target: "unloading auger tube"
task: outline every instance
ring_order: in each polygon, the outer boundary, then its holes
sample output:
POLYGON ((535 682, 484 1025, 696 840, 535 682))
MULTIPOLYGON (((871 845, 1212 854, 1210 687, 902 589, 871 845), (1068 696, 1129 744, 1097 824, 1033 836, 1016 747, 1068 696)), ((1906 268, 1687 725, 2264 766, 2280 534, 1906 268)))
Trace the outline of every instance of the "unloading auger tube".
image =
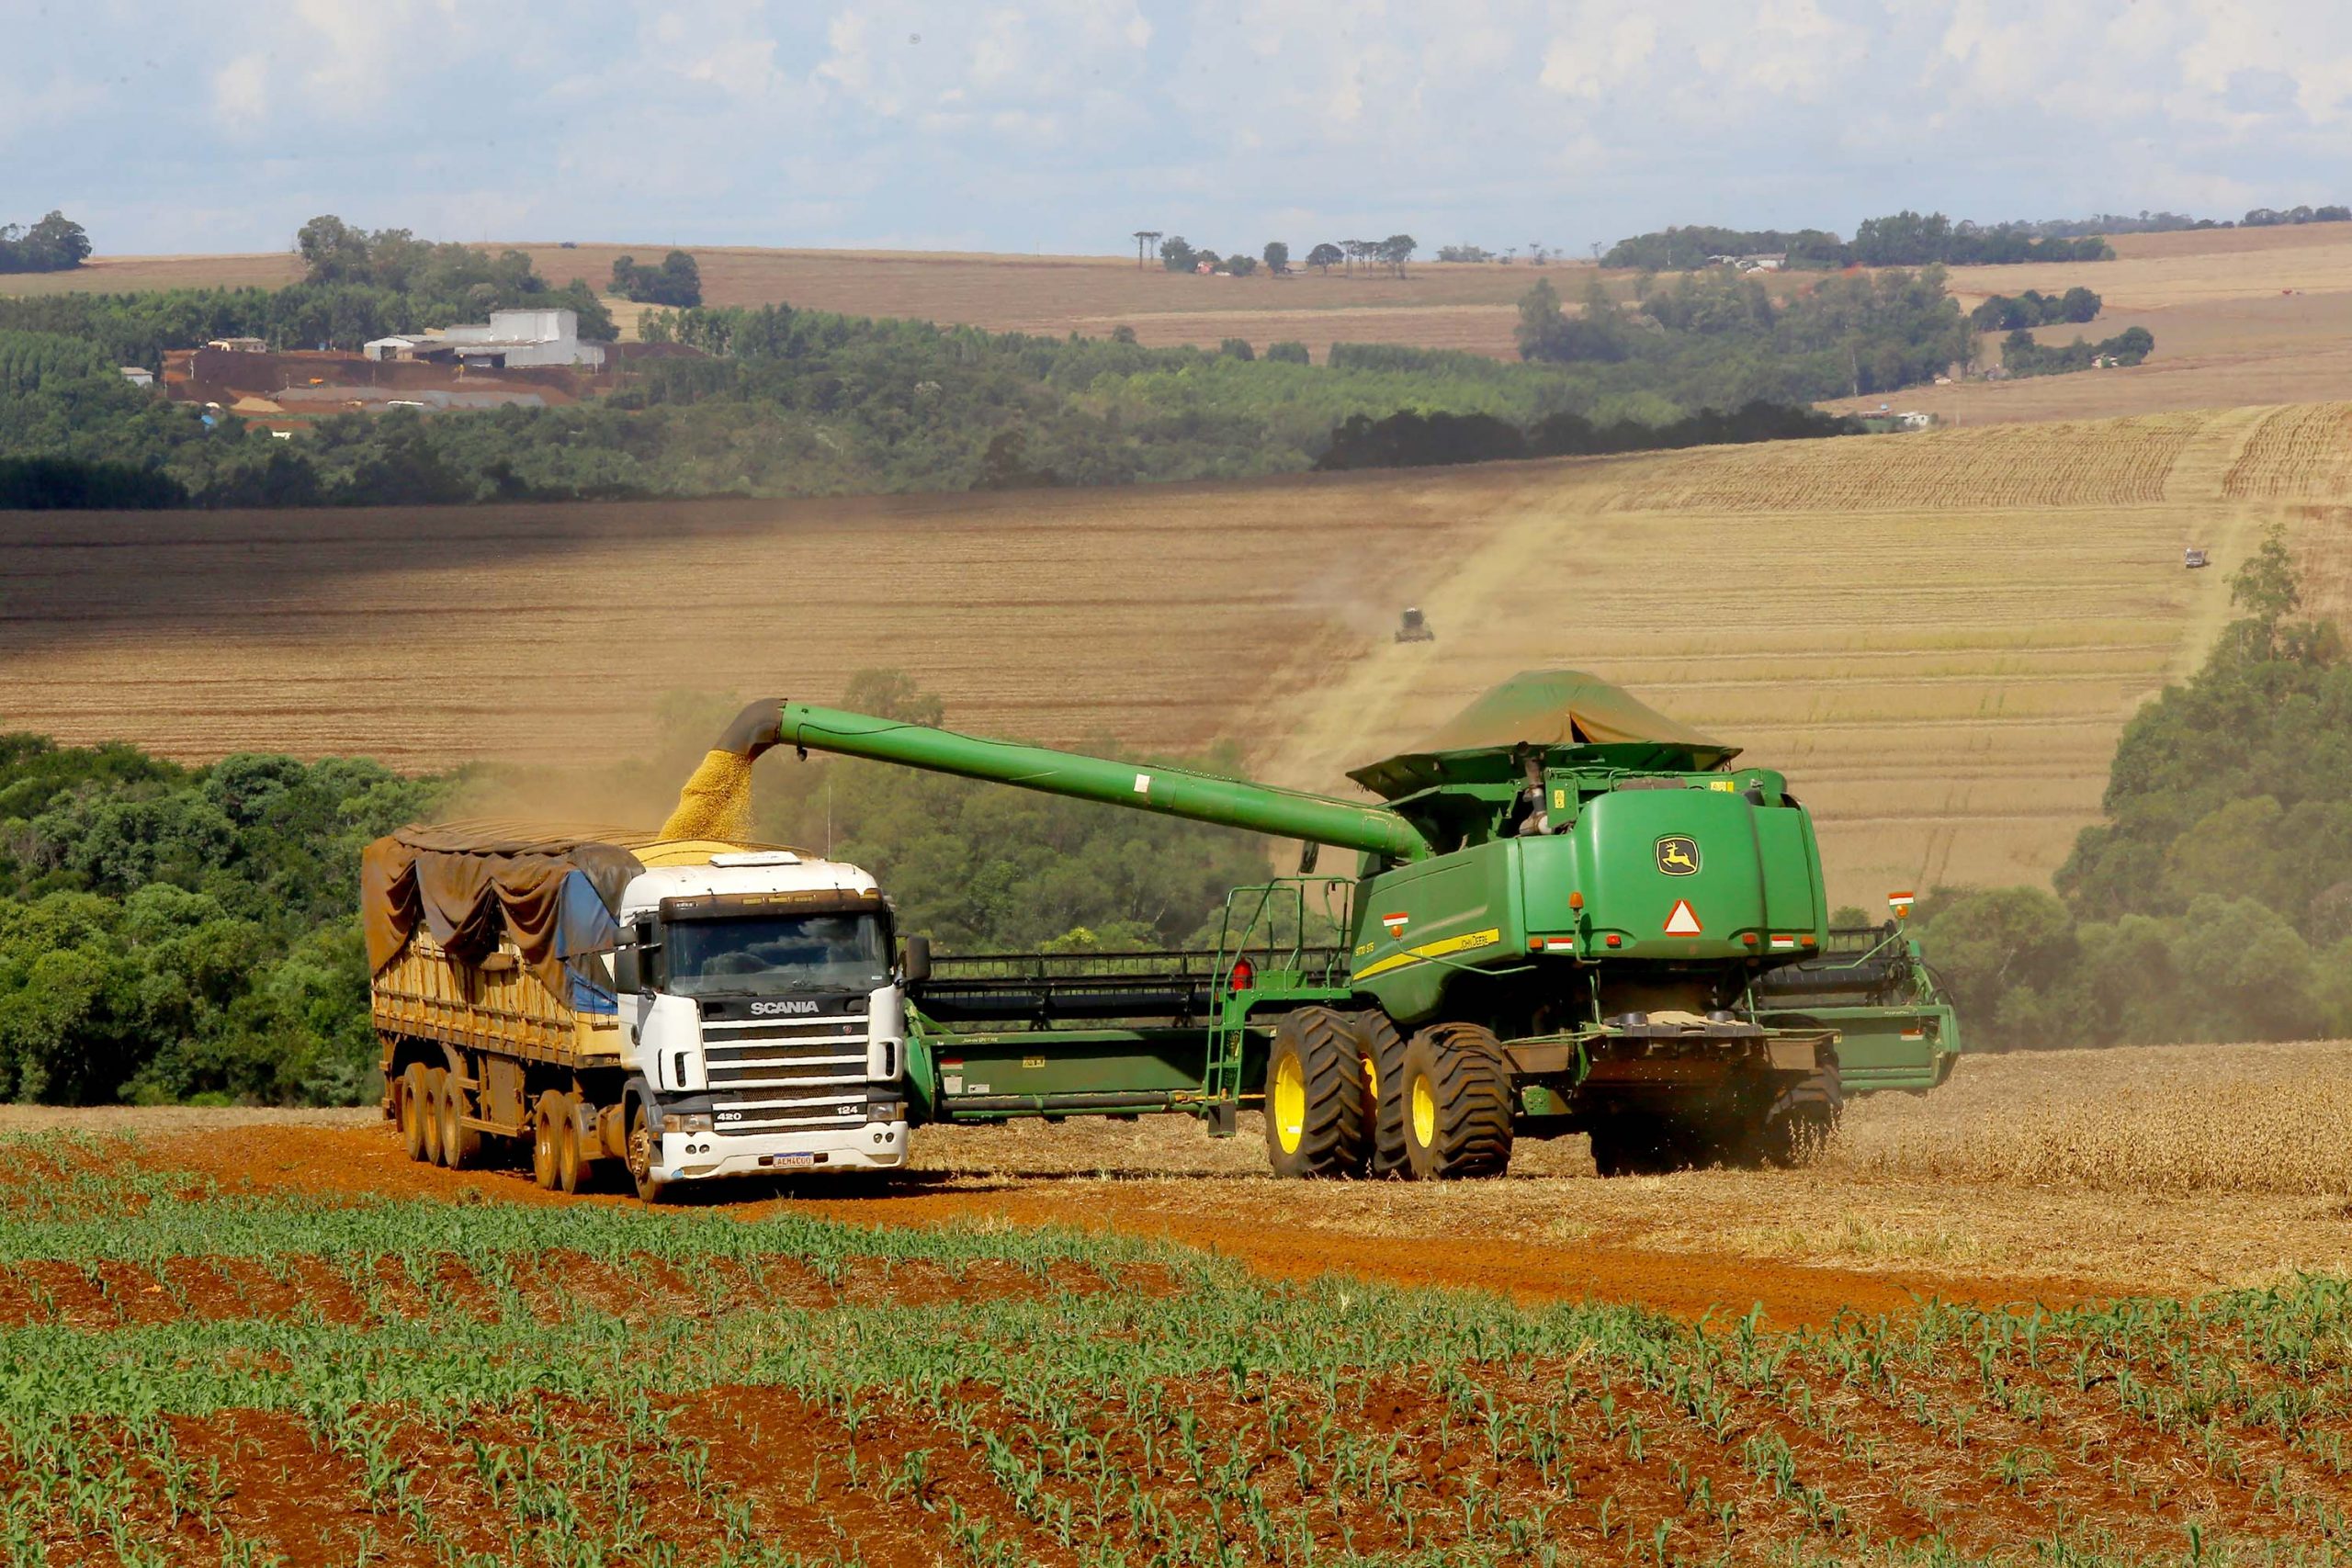
POLYGON ((1387 856, 1401 862, 1427 858, 1433 848, 1408 820, 1391 811, 1307 793, 1247 784, 1185 770, 1121 761, 971 737, 953 731, 798 703, 779 702, 774 743, 877 761, 1387 856))

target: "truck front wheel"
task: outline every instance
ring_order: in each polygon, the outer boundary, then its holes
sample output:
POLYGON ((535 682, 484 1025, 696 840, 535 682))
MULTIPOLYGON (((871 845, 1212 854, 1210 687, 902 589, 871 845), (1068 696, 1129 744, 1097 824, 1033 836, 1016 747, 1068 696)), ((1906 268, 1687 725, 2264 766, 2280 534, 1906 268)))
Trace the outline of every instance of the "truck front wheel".
POLYGON ((662 1202, 669 1184, 653 1176, 655 1144, 649 1110, 641 1100, 630 1106, 627 1156, 627 1163, 639 1200, 648 1203, 662 1202))
POLYGON ((1324 1007, 1304 1007, 1283 1015, 1276 1025, 1267 1061, 1264 1102, 1268 1153, 1275 1175, 1287 1178, 1350 1177, 1363 1174, 1370 1139, 1363 1058, 1346 1017, 1324 1007))
POLYGON ((1498 1177, 1507 1170, 1513 1141, 1512 1094, 1509 1071, 1498 1041, 1485 1028, 1463 1023, 1442 1023, 1417 1032, 1407 1043, 1402 1062, 1403 1129, 1407 1167, 1418 1179, 1452 1179, 1498 1177))

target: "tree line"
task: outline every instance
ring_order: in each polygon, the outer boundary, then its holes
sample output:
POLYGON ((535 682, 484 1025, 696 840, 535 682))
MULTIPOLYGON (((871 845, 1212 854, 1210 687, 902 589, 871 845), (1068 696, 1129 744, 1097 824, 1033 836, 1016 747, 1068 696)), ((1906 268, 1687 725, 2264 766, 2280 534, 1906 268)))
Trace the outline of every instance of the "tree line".
POLYGON ((502 259, 322 226, 312 234, 316 280, 282 288, 0 300, 0 495, 10 506, 436 504, 492 501, 805 495, 1249 478, 1311 468, 1352 415, 1378 421, 1403 410, 1490 416, 1524 430, 1555 414, 1662 427, 1702 409, 1796 402, 1923 380, 1964 354, 1965 322, 1932 272, 1833 278, 1809 298, 1777 302, 1752 280, 1713 276, 1657 281, 1631 316, 1610 305, 1572 317, 1546 282, 1523 310, 1523 362, 1379 344, 1337 344, 1319 367, 1301 342, 1155 349, 1124 335, 1053 338, 767 306, 654 310, 644 335, 700 353, 645 362, 613 393, 562 408, 334 415, 286 440, 127 384, 115 367, 159 361, 162 350, 270 327, 339 299, 395 301, 411 316, 480 309, 481 294, 553 305, 566 297, 502 259))
MULTIPOLYGON (((1242 253, 1222 255, 1211 249, 1194 247, 1181 235, 1162 236, 1155 231, 1137 231, 1136 236, 1140 245, 1158 241, 1157 254, 1165 270, 1176 273, 1209 272, 1242 277, 1255 272, 1261 264, 1273 276, 1289 276, 1291 254, 1287 242, 1269 242, 1257 257, 1242 253)), ((1402 278, 1419 245, 1412 235, 1396 234, 1378 241, 1352 239, 1315 244, 1304 263, 1327 275, 1332 266, 1340 266, 1345 274, 1379 270, 1402 278)))
POLYGON ((83 227, 54 209, 28 228, 12 224, 0 225, 0 274, 54 272, 79 267, 92 253, 92 245, 83 227))
POLYGON ((2002 341, 2001 366, 2014 377, 2070 373, 2098 367, 2136 366, 2143 362, 2154 346, 2154 335, 2144 328, 2134 326, 2094 344, 2079 336, 2065 345, 2040 344, 2028 331, 2013 331, 2002 341))
POLYGON ((2015 298, 1994 294, 1970 312, 1971 324, 1981 332, 2019 330, 2057 323, 2086 323, 2097 318, 2104 305, 2100 296, 2086 288, 2076 286, 2059 295, 2046 295, 2030 288, 2015 298))
POLYGON ((673 248, 657 266, 639 263, 630 255, 616 256, 611 270, 611 290, 634 302, 682 308, 701 305, 702 298, 698 264, 691 254, 673 248))
POLYGON ((1666 229, 1621 240, 1600 257, 1603 266, 1657 271, 1691 270, 1708 265, 1714 258, 1775 254, 1795 268, 1838 269, 1853 265, 1920 267, 1925 265, 2001 265, 2043 261, 2068 262, 2112 260, 2113 250, 2097 234, 2076 238, 2036 233, 2029 223, 2005 223, 1987 226, 1906 210, 1860 222, 1850 243, 1826 230, 1745 231, 1705 226, 1666 229))
POLYGON ((2083 830, 2050 891, 2032 887, 1936 891, 1917 909, 1923 948, 1955 996, 1969 1041, 1999 1049, 2335 1037, 2352 1032, 2352 775, 2340 763, 2341 738, 2352 729, 2352 666, 2334 622, 2301 615, 2301 586, 2276 528, 2232 580, 2232 602, 2241 612, 2196 675, 2165 690, 2127 724, 2115 753, 2102 821, 2083 830))
POLYGON ((1972 356, 1973 329, 1945 289, 1941 268, 1826 277, 1793 299, 1777 299, 1753 275, 1683 274, 1670 285, 1653 279, 1629 316, 1594 276, 1588 279, 1579 313, 1568 316, 1548 279, 1536 284, 1521 299, 1516 339, 1523 359, 1560 363, 1748 365, 1756 370, 1747 397, 1796 402, 1891 389, 1925 381, 1972 356))
POLYGON ((1861 421, 1809 408, 1758 400, 1726 412, 1708 408, 1659 425, 1626 419, 1601 424, 1568 412, 1552 414, 1525 428, 1488 414, 1454 414, 1406 410, 1379 420, 1355 414, 1334 431, 1331 443, 1315 467, 1322 471, 1434 466, 1537 457, 1597 455, 1865 434, 1861 421))

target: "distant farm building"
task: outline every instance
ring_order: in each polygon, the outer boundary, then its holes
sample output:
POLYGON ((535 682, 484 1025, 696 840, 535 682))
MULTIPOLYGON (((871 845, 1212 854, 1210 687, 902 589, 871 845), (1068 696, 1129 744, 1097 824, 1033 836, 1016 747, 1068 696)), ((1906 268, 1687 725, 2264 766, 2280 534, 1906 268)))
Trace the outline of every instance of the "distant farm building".
POLYGON ((136 366, 127 366, 119 367, 125 380, 135 387, 151 388, 155 380, 153 373, 144 367, 136 366))
POLYGON ((371 360, 420 361, 493 368, 570 366, 598 369, 605 364, 605 348, 600 344, 579 340, 576 311, 559 309, 493 310, 487 323, 453 326, 420 333, 390 335, 366 343, 363 352, 371 360))
POLYGON ((1765 253, 1738 255, 1713 255, 1707 259, 1712 265, 1731 266, 1741 272, 1766 271, 1780 271, 1786 265, 1786 253, 1765 253))
POLYGON ((242 336, 220 338, 209 341, 205 346, 209 349, 225 352, 259 354, 266 351, 266 341, 259 337, 242 336))

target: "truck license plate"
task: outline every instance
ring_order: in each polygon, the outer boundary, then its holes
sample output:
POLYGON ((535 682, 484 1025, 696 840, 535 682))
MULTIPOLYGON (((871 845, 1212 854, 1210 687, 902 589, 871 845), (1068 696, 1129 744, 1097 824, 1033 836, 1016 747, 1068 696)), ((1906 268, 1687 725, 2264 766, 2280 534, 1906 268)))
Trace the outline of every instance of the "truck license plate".
POLYGON ((773 1159, 773 1168, 782 1169, 812 1168, 815 1162, 813 1154, 805 1152, 776 1155, 773 1159))

